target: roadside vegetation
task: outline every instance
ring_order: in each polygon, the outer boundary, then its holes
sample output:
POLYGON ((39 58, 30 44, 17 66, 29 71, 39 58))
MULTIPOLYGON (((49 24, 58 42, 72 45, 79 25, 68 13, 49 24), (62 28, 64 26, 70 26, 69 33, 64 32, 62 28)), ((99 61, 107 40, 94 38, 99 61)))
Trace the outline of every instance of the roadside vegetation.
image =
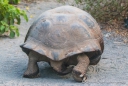
POLYGON ((9 37, 12 38, 16 37, 14 36, 19 36, 19 30, 17 26, 18 25, 20 25, 21 21, 21 16, 24 17, 25 20, 28 21, 28 18, 25 12, 26 11, 21 10, 13 5, 11 4, 18 4, 19 2, 19 0, 0 0, 0 35, 1 35, 5 33, 9 33, 9 37))
POLYGON ((101 26, 101 28, 105 28, 104 29, 108 31, 106 32, 110 32, 110 33, 114 31, 114 35, 115 33, 114 37, 118 36, 116 35, 120 36, 125 37, 127 38, 127 40, 125 40, 123 41, 128 43, 128 7, 128 0, 75 0, 76 6, 83 6, 83 10, 84 10, 90 13, 98 22, 101 26))
POLYGON ((84 8, 82 9, 85 10, 91 14, 97 21, 104 22, 110 22, 114 20, 115 21, 121 21, 128 17, 128 0, 75 0, 77 4, 85 4, 84 8))

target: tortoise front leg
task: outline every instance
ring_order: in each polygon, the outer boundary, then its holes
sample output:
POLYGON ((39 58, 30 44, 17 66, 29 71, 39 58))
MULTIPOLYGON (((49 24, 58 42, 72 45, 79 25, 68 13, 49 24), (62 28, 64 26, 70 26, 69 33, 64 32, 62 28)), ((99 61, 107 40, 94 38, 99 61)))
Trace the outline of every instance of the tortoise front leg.
POLYGON ((90 61, 87 55, 83 54, 82 54, 77 57, 78 63, 73 69, 72 73, 74 80, 78 81, 82 82, 80 81, 85 81, 86 79, 86 73, 88 66, 90 62, 90 61))
POLYGON ((30 78, 34 78, 39 76, 39 68, 37 64, 37 63, 39 59, 37 53, 36 53, 32 51, 29 53, 29 60, 27 69, 24 74, 23 77, 30 78))

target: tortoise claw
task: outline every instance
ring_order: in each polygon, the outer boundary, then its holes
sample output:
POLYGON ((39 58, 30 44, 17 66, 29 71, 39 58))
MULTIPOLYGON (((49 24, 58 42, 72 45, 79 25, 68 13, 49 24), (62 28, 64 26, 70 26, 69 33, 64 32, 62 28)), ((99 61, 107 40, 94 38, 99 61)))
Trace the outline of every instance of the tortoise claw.
POLYGON ((85 82, 87 78, 84 73, 83 75, 81 72, 73 70, 72 74, 74 79, 75 80, 79 82, 85 82))
POLYGON ((85 75, 82 81, 82 83, 85 83, 87 78, 85 75))
POLYGON ((85 75, 81 74, 80 77, 83 77, 85 75))

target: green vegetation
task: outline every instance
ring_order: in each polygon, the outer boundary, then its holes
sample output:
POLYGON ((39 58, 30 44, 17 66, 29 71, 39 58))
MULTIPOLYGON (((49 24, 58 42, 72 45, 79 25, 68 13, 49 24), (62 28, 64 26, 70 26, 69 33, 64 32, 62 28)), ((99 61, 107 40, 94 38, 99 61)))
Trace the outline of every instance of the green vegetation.
POLYGON ((116 20, 116 21, 126 18, 124 17, 128 17, 128 0, 75 0, 77 4, 80 4, 84 2, 85 4, 85 6, 84 10, 85 10, 91 14, 97 21, 103 22, 107 22, 112 20, 116 20))
POLYGON ((20 1, 21 0, 9 0, 9 4, 18 4, 20 1))
POLYGON ((9 32, 10 33, 9 37, 10 35, 10 38, 14 38, 15 36, 19 36, 19 30, 17 26, 16 25, 16 24, 20 25, 21 19, 20 17, 23 16, 26 21, 28 21, 28 18, 25 12, 26 11, 20 10, 20 9, 15 7, 15 6, 8 4, 9 3, 8 0, 0 0, 0 35, 4 34, 5 32, 9 32))

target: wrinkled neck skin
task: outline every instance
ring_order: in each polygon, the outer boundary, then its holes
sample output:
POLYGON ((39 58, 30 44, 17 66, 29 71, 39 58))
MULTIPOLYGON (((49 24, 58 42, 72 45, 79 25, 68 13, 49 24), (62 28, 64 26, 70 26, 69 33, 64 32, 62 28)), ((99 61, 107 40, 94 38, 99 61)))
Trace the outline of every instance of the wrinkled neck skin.
POLYGON ((78 63, 77 58, 76 56, 71 56, 73 57, 69 57, 59 61, 56 61, 50 60, 50 64, 52 68, 53 66, 53 69, 59 73, 60 75, 64 75, 70 73, 72 71, 73 67, 73 65, 76 65, 78 63), (71 65, 72 65, 72 66, 71 67, 71 65))

